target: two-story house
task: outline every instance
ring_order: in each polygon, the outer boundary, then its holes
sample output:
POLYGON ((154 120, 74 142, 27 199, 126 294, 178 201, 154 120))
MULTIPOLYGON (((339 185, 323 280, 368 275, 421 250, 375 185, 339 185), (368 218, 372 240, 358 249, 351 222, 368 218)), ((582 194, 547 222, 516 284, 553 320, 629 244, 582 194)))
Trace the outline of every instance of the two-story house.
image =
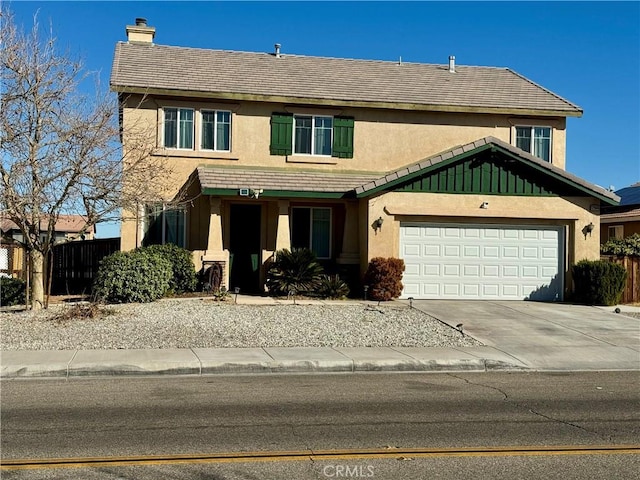
POLYGON ((139 123, 156 126, 156 153, 171 166, 176 195, 181 191, 182 207, 141 203, 140 209, 121 224, 122 249, 131 249, 146 243, 173 242, 192 250, 198 267, 207 262, 223 262, 226 286, 244 291, 263 291, 266 263, 279 248, 309 247, 326 263, 362 275, 372 257, 400 257, 406 262, 403 297, 474 299, 561 299, 570 288, 570 265, 584 258, 599 258, 599 206, 617 204, 617 196, 565 171, 565 119, 583 115, 579 107, 507 68, 457 66, 453 57, 444 65, 313 57, 287 54, 277 44, 271 53, 256 53, 175 47, 153 44, 155 29, 139 19, 126 29, 129 41, 116 44, 110 87, 120 95, 124 145, 127 149, 127 129, 139 123))

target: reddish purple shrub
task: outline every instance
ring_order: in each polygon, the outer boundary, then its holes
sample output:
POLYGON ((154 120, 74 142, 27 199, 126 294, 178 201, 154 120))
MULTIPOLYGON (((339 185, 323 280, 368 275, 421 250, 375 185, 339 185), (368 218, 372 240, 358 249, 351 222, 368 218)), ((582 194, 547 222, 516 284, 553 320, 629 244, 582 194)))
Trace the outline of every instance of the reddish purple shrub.
POLYGON ((403 259, 393 258, 374 257, 370 262, 364 278, 364 284, 369 286, 368 293, 368 297, 373 300, 388 301, 399 297, 403 289, 402 276, 405 269, 405 265, 403 259))

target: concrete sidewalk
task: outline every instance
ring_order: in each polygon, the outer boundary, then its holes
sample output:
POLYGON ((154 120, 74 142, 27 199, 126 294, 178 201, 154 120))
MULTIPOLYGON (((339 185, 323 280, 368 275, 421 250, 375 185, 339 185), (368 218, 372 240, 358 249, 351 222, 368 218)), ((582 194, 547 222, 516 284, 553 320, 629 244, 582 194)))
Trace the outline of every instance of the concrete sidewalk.
POLYGON ((274 373, 347 373, 373 371, 416 371, 420 372, 467 371, 479 371, 513 369, 523 369, 527 366, 494 347, 476 347, 446 348, 365 348, 315 348, 311 347, 277 348, 240 348, 129 350, 8 351, 2 352, 0 378, 51 377, 67 378, 92 376, 151 375, 267 374, 274 373))
MULTIPOLYGON (((481 341, 485 346, 445 348, 391 347, 325 348, 305 347, 283 348, 194 348, 188 349, 12 351, 0 352, 0 379, 49 377, 74 378, 92 376, 161 375, 264 374, 393 371, 438 372, 506 370, 561 371, 640 370, 640 320, 611 312, 614 306, 607 309, 563 304, 549 304, 533 302, 451 301, 413 301, 413 306, 454 328, 462 322, 465 333, 481 341)), ((240 296, 237 303, 252 304, 289 303, 293 300, 276 300, 266 297, 240 296)))

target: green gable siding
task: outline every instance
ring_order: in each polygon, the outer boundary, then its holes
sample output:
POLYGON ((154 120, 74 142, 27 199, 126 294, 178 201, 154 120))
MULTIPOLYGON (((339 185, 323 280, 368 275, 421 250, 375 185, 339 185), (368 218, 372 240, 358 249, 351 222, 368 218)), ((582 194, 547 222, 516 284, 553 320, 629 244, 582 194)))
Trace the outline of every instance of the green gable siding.
POLYGON ((515 162, 507 156, 487 150, 459 162, 449 164, 403 183, 392 189, 396 191, 413 192, 484 194, 535 196, 555 196, 567 193, 567 187, 532 168, 528 168, 519 162, 515 162))

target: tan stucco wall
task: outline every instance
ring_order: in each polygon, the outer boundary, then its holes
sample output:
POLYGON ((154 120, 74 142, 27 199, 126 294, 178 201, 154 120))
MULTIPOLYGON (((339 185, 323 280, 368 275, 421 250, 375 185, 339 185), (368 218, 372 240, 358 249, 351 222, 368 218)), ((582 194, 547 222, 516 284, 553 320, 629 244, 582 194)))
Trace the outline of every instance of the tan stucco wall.
MULTIPOLYGON (((173 187, 166 195, 167 201, 174 195, 198 165, 212 165, 246 167, 264 167, 298 169, 316 169, 332 171, 362 171, 385 172, 423 159, 454 147, 491 135, 511 144, 515 125, 543 125, 553 127, 552 163, 561 168, 565 167, 565 118, 534 118, 505 115, 467 114, 340 108, 335 107, 327 109, 292 107, 286 105, 250 102, 234 103, 182 99, 148 98, 141 102, 142 97, 133 95, 127 99, 123 112, 126 148, 126 129, 150 125, 155 131, 156 153, 167 166, 166 175, 173 187), (269 154, 270 120, 272 112, 281 112, 354 116, 355 120, 354 135, 354 159, 302 156, 274 156, 269 154), (231 152, 211 152, 170 150, 161 148, 162 106, 227 109, 232 112, 231 152)), ((136 221, 123 219, 121 231, 123 250, 136 247, 136 221)), ((199 144, 198 117, 196 113, 195 146, 199 144)), ((127 211, 124 216, 133 217, 127 211)))
MULTIPOLYGON (((507 224, 518 225, 553 225, 566 227, 566 286, 570 285, 570 266, 580 260, 585 259, 595 260, 600 258, 599 247, 600 241, 599 220, 598 215, 590 212, 590 207, 598 204, 592 198, 574 197, 569 198, 553 197, 524 197, 512 196, 443 194, 392 192, 371 199, 366 210, 366 216, 361 217, 361 228, 366 228, 369 248, 366 257, 366 262, 375 257, 398 257, 400 250, 400 222, 469 223, 507 224), (382 229, 376 232, 370 224, 381 216, 384 220, 382 229), (594 223, 594 230, 585 236, 581 230, 590 223, 594 223), (479 207, 484 201, 489 203, 487 210, 479 207)), ((360 266, 366 269, 366 263, 360 266)))

